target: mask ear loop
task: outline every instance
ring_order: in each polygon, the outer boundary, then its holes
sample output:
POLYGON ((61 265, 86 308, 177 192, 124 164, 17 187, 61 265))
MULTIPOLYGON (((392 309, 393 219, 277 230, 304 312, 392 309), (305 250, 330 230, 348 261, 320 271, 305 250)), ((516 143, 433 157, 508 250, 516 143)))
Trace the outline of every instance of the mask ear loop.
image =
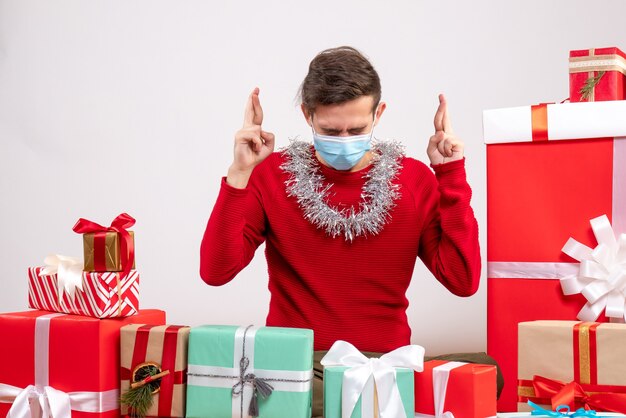
POLYGON ((376 140, 373 135, 375 124, 376 126, 377 118, 377 113, 380 106, 380 103, 379 103, 376 108, 373 115, 373 121, 372 128, 370 134, 370 141, 375 140, 376 140))

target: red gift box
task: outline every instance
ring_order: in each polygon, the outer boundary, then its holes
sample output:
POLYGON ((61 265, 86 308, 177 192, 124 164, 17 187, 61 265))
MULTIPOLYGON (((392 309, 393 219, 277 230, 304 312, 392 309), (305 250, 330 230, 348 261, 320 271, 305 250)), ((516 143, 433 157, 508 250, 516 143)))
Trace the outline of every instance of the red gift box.
POLYGON ((102 318, 124 317, 136 314, 139 308, 139 273, 135 270, 131 270, 127 276, 120 279, 121 275, 119 272, 83 272, 82 277, 82 289, 77 288, 72 292, 64 291, 63 286, 59 287, 58 274, 40 275, 42 267, 29 268, 29 304, 30 308, 102 318))
POLYGON ((455 418, 484 418, 496 416, 496 367, 492 365, 473 364, 458 362, 449 362, 441 360, 433 360, 424 362, 424 370, 420 373, 415 373, 415 405, 416 417, 442 416, 446 412, 452 413, 455 418))
POLYGON ((569 61, 570 85, 570 102, 593 101, 622 100, 626 99, 626 55, 616 47, 602 48, 571 51, 569 61))
POLYGON ((143 323, 159 325, 165 323, 165 312, 158 310, 142 310, 137 315, 120 319, 97 319, 89 317, 39 311, 0 314, 0 334, 3 340, 0 346, 0 416, 6 416, 13 404, 20 416, 29 416, 29 397, 34 417, 41 416, 40 404, 50 408, 54 418, 69 418, 68 412, 74 418, 119 417, 119 397, 120 327, 132 323, 143 323), (71 411, 64 410, 71 402, 71 411))
MULTIPOLYGON (((613 137, 626 136, 626 101, 573 103, 491 110, 484 112, 484 134, 487 144, 487 256, 488 260, 487 313, 487 351, 500 365, 506 385, 498 402, 498 411, 516 411, 517 353, 517 326, 519 322, 543 319, 575 319, 586 301, 582 295, 564 296, 559 280, 578 275, 579 264, 561 251, 570 236, 593 248, 597 242, 589 225, 590 220, 604 214, 612 218, 614 229, 626 232, 626 139, 613 137)), ((597 321, 606 321, 601 315, 597 321)))

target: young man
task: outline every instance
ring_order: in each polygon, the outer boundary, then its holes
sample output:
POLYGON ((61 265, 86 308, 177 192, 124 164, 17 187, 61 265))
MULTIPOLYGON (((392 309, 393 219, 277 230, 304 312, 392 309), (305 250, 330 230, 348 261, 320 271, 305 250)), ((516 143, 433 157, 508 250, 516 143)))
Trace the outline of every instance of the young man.
MULTIPOLYGON (((410 343, 410 330, 406 315, 408 301, 405 295, 418 257, 447 289, 458 296, 471 296, 478 289, 481 266, 477 223, 470 205, 471 191, 466 181, 462 142, 453 133, 444 96, 439 96, 439 105, 434 118, 434 132, 426 147, 433 171, 421 162, 404 156, 401 146, 394 142, 373 142, 373 131, 385 110, 378 74, 368 60, 352 47, 340 47, 323 51, 314 58, 301 87, 302 111, 312 131, 313 145, 295 140, 281 152, 274 152, 274 135, 262 128, 263 115, 257 87, 251 94, 246 105, 243 128, 235 134, 234 159, 222 184, 201 245, 201 276, 206 283, 218 286, 228 282, 251 261, 257 247, 265 240, 271 297, 267 325, 314 329, 316 351, 324 352, 338 339, 349 341, 361 351, 383 353, 410 343)), ((314 416, 321 416, 321 385, 319 380, 314 387, 314 416)))

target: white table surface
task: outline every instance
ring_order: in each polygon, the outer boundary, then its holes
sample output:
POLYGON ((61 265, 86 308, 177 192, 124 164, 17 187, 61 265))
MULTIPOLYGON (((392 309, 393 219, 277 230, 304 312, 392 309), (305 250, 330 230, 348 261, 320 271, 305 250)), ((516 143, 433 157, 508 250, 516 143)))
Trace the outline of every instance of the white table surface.
MULTIPOLYGON (((514 412, 512 413, 499 413, 497 414, 497 418, 506 418, 527 417, 531 415, 531 413, 529 412, 514 412)), ((626 417, 626 415, 618 413, 602 412, 597 412, 595 417, 626 417)), ((542 417, 537 415, 536 415, 537 418, 542 417)))

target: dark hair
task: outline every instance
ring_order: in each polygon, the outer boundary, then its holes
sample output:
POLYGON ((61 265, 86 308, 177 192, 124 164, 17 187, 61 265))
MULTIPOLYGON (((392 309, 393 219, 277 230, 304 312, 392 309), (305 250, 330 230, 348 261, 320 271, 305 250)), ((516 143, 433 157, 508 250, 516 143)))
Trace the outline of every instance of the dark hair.
POLYGON ((300 87, 300 99, 306 109, 313 113, 318 105, 340 104, 364 96, 372 96, 374 100, 373 110, 377 107, 381 96, 381 86, 378 74, 368 59, 353 47, 345 46, 327 49, 319 53, 310 63, 308 73, 300 87))

